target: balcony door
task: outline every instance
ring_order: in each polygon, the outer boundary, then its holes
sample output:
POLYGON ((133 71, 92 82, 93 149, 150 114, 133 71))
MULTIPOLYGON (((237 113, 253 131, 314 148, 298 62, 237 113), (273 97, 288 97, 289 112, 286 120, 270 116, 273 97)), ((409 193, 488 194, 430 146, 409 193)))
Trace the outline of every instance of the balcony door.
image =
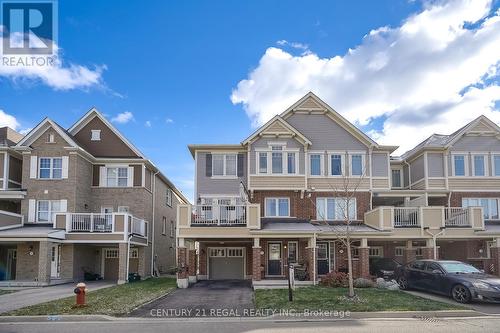
POLYGON ((267 276, 282 276, 282 246, 281 242, 269 242, 268 245, 268 249, 267 272, 267 276))

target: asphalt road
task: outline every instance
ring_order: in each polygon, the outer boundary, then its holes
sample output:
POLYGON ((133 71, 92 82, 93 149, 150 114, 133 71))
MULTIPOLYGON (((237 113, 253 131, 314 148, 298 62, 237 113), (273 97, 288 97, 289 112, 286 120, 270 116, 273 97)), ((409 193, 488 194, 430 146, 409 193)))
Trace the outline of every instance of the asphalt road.
POLYGON ((0 332, 5 333, 25 332, 30 333, 63 333, 70 332, 74 333, 99 332, 117 333, 138 332, 145 333, 158 332, 192 333, 199 332, 208 333, 212 332, 223 333, 265 333, 269 332, 282 333, 300 333, 347 332, 351 333, 366 332, 372 333, 377 332, 403 332, 407 333, 420 332, 430 333, 435 332, 477 332, 486 333, 499 331, 500 318, 496 317, 482 318, 477 318, 457 319, 459 318, 444 319, 355 319, 332 321, 308 322, 286 321, 282 322, 259 320, 198 320, 191 318, 184 320, 165 320, 143 319, 135 320, 129 319, 100 322, 66 322, 0 323, 0 332))

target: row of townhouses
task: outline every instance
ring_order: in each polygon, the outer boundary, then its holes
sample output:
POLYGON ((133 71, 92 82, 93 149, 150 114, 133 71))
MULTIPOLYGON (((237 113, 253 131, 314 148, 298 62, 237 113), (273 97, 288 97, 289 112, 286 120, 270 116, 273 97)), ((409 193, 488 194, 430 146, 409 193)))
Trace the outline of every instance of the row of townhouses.
POLYGON ((49 285, 81 280, 93 276, 122 283, 128 280, 129 273, 137 273, 142 277, 169 272, 176 264, 175 226, 177 205, 190 203, 167 177, 96 110, 92 109, 68 129, 64 129, 53 120, 46 118, 25 136, 19 134, 8 128, 0 128, 0 285, 49 285))
POLYGON ((402 263, 421 258, 439 258, 465 261, 496 275, 500 275, 500 221, 499 217, 500 183, 500 128, 488 118, 481 116, 450 135, 434 134, 414 148, 401 156, 392 156, 398 146, 387 146, 376 143, 314 94, 308 93, 288 109, 273 118, 239 144, 197 144, 188 146, 195 162, 195 204, 178 204, 177 209, 177 238, 178 286, 185 287, 191 282, 202 279, 252 279, 254 287, 284 283, 289 263, 306 273, 303 284, 312 284, 330 271, 347 271, 347 251, 339 240, 347 231, 346 219, 350 221, 349 232, 353 241, 353 276, 369 276, 370 259, 377 257, 393 258, 402 263))

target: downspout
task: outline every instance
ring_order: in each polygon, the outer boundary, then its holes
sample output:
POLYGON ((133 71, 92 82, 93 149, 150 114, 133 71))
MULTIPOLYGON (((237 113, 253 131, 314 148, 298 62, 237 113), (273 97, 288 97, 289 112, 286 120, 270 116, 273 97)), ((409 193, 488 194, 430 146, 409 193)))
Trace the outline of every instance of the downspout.
MULTIPOLYGON (((130 281, 129 280, 129 272, 130 254, 130 241, 134 234, 132 233, 131 232, 128 236, 127 247, 127 254, 126 259, 127 257, 126 264, 126 282, 130 281)), ((128 221, 128 218, 127 219, 128 221)), ((127 223, 128 225, 128 222, 127 223)))
POLYGON ((432 234, 428 229, 424 229, 426 233, 432 236, 433 240, 433 256, 434 260, 437 260, 437 237, 445 232, 445 230, 443 227, 440 232, 436 234, 432 234))
POLYGON ((158 171, 153 174, 152 196, 152 214, 151 241, 152 242, 151 249, 151 276, 154 276, 154 266, 155 254, 154 250, 155 246, 155 209, 156 199, 155 201, 156 195, 156 176, 158 175, 159 171, 158 171))
POLYGON ((314 233, 313 236, 313 257, 313 285, 315 285, 317 284, 316 277, 317 266, 316 257, 316 233, 314 233))

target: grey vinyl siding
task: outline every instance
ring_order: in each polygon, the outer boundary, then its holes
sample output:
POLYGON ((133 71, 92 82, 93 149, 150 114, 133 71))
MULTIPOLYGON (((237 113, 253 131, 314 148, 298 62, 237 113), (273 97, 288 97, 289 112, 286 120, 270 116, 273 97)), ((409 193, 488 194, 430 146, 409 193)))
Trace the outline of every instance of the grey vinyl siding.
POLYGON ((411 169, 411 183, 414 183, 419 180, 424 178, 424 157, 422 154, 421 156, 417 158, 417 159, 410 163, 411 169))
POLYGON ((255 149, 268 148, 270 142, 282 142, 286 143, 287 148, 299 149, 299 155, 298 153, 299 163, 299 174, 304 174, 305 170, 305 163, 304 148, 301 143, 294 139, 272 138, 260 138, 255 141, 251 144, 250 159, 250 174, 256 174, 256 161, 257 155, 255 149))
POLYGON ((409 169, 407 165, 405 164, 403 167, 403 186, 406 188, 410 187, 409 186, 409 169))
POLYGON ((389 159, 387 154, 383 153, 373 153, 372 157, 372 161, 373 177, 388 177, 388 171, 389 159))
POLYGON ((245 155, 243 169, 243 177, 234 179, 212 179, 211 177, 207 177, 205 172, 206 160, 207 152, 197 152, 197 163, 196 167, 197 173, 196 186, 197 190, 195 202, 200 195, 208 195, 206 194, 215 195, 219 194, 224 195, 239 195, 240 191, 240 181, 243 181, 246 185, 246 175, 247 171, 246 160, 247 153, 242 153, 245 155))
POLYGON ((482 137, 476 136, 464 136, 456 142, 451 148, 450 146, 450 151, 459 151, 482 152, 487 152, 491 151, 496 152, 500 152, 500 140, 495 137, 491 136, 486 136, 482 137))
POLYGON ((428 176, 431 177, 444 177, 444 155, 441 153, 428 153, 427 157, 428 165, 428 176))
POLYGON ((348 150, 367 151, 366 145, 364 144, 326 115, 306 114, 294 114, 285 120, 311 141, 312 145, 309 150, 348 150))

